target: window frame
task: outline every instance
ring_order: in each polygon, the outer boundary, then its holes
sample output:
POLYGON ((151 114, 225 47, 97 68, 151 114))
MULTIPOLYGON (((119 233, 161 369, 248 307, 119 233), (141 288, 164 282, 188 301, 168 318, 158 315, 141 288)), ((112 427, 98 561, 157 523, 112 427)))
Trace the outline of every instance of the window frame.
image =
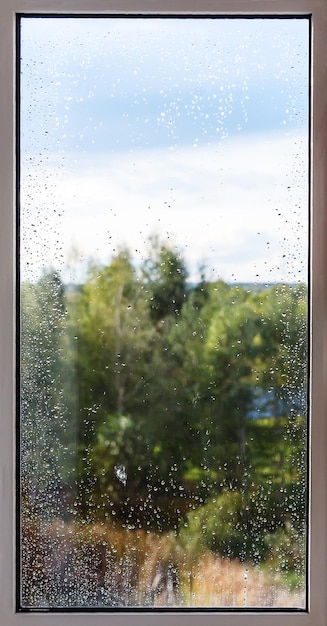
POLYGON ((154 6, 153 0, 0 0, 0 270, 0 413, 1 421, 0 452, 0 626, 16 626, 23 624, 55 626, 59 624, 74 626, 91 623, 95 626, 150 626, 155 618, 163 626, 196 626, 200 619, 203 626, 319 626, 327 626, 327 456, 326 452, 327 434, 327 385, 323 385, 327 378, 327 285, 324 272, 327 267, 327 17, 327 0, 157 0, 154 6), (15 390, 16 368, 15 358, 16 298, 15 272, 16 230, 16 205, 19 193, 16 183, 16 116, 15 112, 16 94, 16 16, 20 14, 82 14, 159 15, 290 16, 302 15, 311 17, 311 70, 310 171, 311 255, 310 336, 311 342, 310 409, 309 561, 308 612, 280 609, 276 611, 238 610, 222 612, 161 612, 156 611, 115 613, 46 613, 41 611, 25 613, 15 613, 15 573, 17 556, 15 552, 15 464, 20 452, 15 450, 15 390))

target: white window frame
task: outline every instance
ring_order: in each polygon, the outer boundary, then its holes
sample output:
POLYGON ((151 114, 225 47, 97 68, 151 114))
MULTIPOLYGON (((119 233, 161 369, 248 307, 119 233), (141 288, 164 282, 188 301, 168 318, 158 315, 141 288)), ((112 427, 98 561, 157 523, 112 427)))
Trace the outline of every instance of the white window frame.
POLYGON ((327 91, 327 0, 0 0, 0 622, 1 626, 29 625, 34 626, 87 626, 152 626, 155 622, 160 626, 295 626, 327 626, 327 348, 327 91), (105 613, 15 613, 15 496, 14 489, 15 467, 15 215, 15 28, 16 14, 28 14, 32 13, 75 14, 133 14, 298 15, 310 15, 312 24, 311 173, 311 342, 312 349, 311 360, 310 530, 309 607, 308 612, 294 612, 283 610, 276 612, 243 611, 202 613, 105 613))

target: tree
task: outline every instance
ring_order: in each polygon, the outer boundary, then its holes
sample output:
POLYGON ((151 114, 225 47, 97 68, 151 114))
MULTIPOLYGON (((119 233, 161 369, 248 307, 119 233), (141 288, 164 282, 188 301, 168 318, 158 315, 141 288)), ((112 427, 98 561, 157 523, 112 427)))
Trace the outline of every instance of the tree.
MULTIPOLYGON (((116 495, 121 495, 123 485, 115 477, 115 467, 128 465, 128 476, 132 476, 140 456, 136 452, 137 433, 142 415, 139 411, 143 404, 142 397, 146 396, 144 374, 144 368, 150 357, 152 336, 155 331, 150 323, 148 306, 144 298, 144 287, 136 273, 127 250, 121 250, 107 266, 94 266, 90 268, 88 276, 74 304, 70 319, 76 338, 76 366, 79 384, 79 468, 81 503, 84 512, 92 502, 92 494, 115 487, 116 495), (131 438, 135 444, 130 453, 127 439, 121 437, 126 423, 130 424, 131 438)), ((145 443, 141 447, 144 455, 145 443)))
POLYGON ((48 513, 57 510, 59 504, 56 492, 50 492, 54 485, 68 481, 72 484, 75 461, 74 417, 66 386, 72 366, 67 359, 66 345, 67 335, 67 318, 65 293, 63 284, 57 272, 49 270, 35 283, 26 283, 22 285, 21 296, 21 436, 22 458, 22 477, 23 489, 29 500, 33 500, 35 510, 39 501, 42 511, 48 513), (41 494, 48 491, 47 507, 42 507, 41 494))
POLYGON ((187 298, 187 272, 185 264, 180 253, 174 252, 172 248, 162 243, 156 238, 152 238, 151 243, 152 245, 149 258, 145 263, 143 269, 143 279, 150 293, 150 307, 152 320, 157 323, 163 320, 168 316, 179 316, 183 305, 187 298))

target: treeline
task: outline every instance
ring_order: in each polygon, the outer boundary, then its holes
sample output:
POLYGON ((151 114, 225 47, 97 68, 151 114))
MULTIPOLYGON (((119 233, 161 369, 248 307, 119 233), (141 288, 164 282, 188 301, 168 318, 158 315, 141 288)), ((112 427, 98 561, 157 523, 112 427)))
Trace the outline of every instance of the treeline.
POLYGON ((307 291, 305 285, 275 285, 260 290, 207 280, 204 272, 198 284, 190 285, 186 264, 180 252, 154 239, 147 259, 136 268, 128 250, 120 250, 108 265, 91 264, 84 282, 77 287, 64 285, 56 272, 45 273, 37 283, 24 283, 21 296, 21 344, 22 484, 27 509, 38 515, 78 516, 89 522, 108 519, 132 528, 173 529, 188 541, 203 543, 212 550, 258 561, 274 546, 281 532, 285 545, 303 533, 305 513, 306 434, 307 291))

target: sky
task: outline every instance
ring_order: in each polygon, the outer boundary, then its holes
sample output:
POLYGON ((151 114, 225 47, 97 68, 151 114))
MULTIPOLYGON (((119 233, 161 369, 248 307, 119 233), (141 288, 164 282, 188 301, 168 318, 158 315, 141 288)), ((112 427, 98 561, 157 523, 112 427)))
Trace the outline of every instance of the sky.
POLYGON ((21 32, 21 264, 23 279, 36 279, 45 267, 57 267, 67 281, 80 280, 90 259, 106 264, 121 247, 128 246, 137 266, 148 254, 150 237, 155 235, 181 253, 187 262, 191 282, 199 279, 199 267, 205 266, 208 279, 222 278, 231 282, 295 282, 307 280, 308 238, 308 25, 307 19, 249 19, 23 18, 21 32))

